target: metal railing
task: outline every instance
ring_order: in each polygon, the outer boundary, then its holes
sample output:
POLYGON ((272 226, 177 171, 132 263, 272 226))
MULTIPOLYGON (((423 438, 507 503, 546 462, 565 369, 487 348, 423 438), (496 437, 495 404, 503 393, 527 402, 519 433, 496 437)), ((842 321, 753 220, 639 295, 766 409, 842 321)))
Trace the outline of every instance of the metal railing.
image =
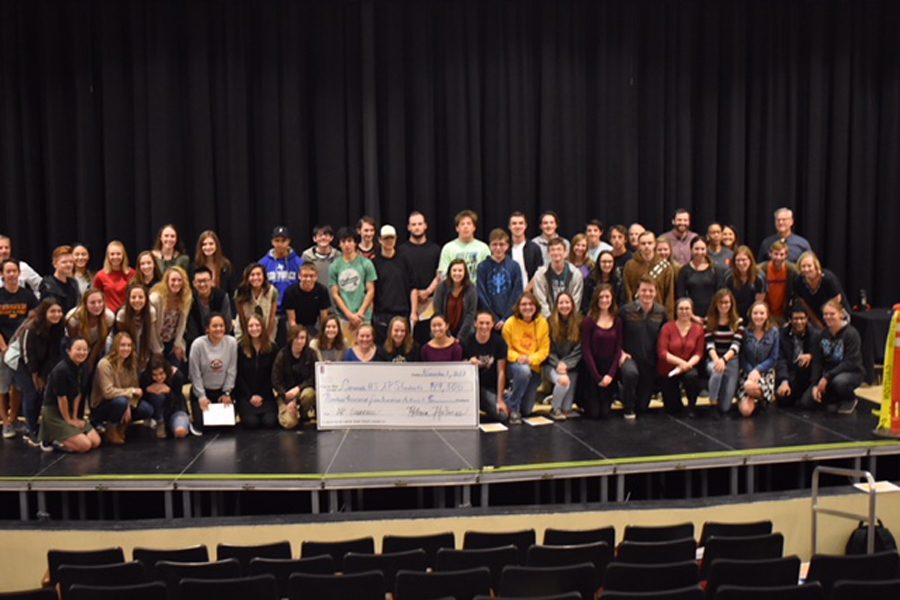
POLYGON ((819 513, 860 521, 865 521, 867 525, 867 554, 874 554, 875 530, 875 510, 876 502, 875 481, 873 475, 869 471, 823 466, 819 466, 814 469, 812 477, 812 555, 817 552, 817 526, 819 513), (868 515, 853 513, 819 506, 819 479, 821 473, 857 478, 865 478, 869 486, 868 515))

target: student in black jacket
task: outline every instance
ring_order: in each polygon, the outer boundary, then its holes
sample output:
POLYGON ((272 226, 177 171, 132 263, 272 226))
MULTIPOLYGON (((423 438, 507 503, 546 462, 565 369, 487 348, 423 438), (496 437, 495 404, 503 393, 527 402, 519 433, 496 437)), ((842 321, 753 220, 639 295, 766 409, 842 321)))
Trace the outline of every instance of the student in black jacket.
POLYGON ((272 372, 276 354, 275 348, 265 331, 261 319, 252 315, 246 322, 246 330, 239 341, 237 378, 234 394, 243 427, 250 429, 276 427, 278 413, 272 385, 272 372))
POLYGON ((818 344, 821 331, 810 323, 805 308, 799 303, 793 305, 787 313, 788 323, 780 330, 780 345, 779 360, 776 366, 776 395, 780 405, 792 406, 797 404, 811 384, 812 361, 814 349, 818 344))
POLYGON ((855 328, 844 320, 844 312, 842 304, 839 300, 833 299, 825 303, 822 309, 822 315, 826 325, 813 354, 811 379, 812 385, 803 397, 803 405, 809 407, 818 404, 825 406, 827 410, 846 415, 852 414, 856 407, 857 401, 854 391, 862 382, 864 373, 860 348, 861 343, 859 334, 855 328))

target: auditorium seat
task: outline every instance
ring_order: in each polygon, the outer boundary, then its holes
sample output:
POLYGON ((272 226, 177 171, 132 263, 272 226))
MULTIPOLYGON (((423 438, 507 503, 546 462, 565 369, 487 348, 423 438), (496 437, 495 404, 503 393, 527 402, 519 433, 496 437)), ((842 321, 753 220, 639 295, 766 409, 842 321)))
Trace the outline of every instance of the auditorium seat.
POLYGON ((652 542, 659 542, 680 540, 689 537, 694 538, 694 527, 693 523, 678 524, 663 526, 626 526, 623 537, 623 541, 652 542))
POLYGON ((375 571, 381 572, 384 578, 384 593, 391 593, 394 589, 396 573, 401 570, 418 571, 426 571, 428 567, 428 560, 425 551, 420 549, 403 552, 375 554, 361 554, 349 551, 344 557, 344 573, 348 574, 375 571))
POLYGON ((501 579, 498 595, 513 597, 518 596, 522 597, 561 594, 571 592, 579 592, 583 598, 589 599, 593 598, 598 589, 595 585, 596 575, 594 565, 589 562, 561 567, 545 567, 509 566, 504 568, 501 579))
POLYGON ((724 585, 734 585, 748 587, 771 587, 795 584, 798 583, 801 561, 796 555, 782 558, 751 560, 719 558, 712 562, 707 572, 707 591, 710 597, 713 597, 718 588, 724 585))
POLYGON ((97 565, 61 565, 57 571, 57 580, 63 600, 68 599, 68 590, 73 584, 108 586, 133 585, 148 582, 145 569, 142 563, 138 561, 133 562, 97 565))
POLYGON ((543 545, 547 546, 558 545, 578 545, 587 544, 600 541, 604 542, 611 548, 615 548, 615 528, 611 526, 601 528, 584 530, 565 530, 549 528, 544 531, 543 540, 543 545))
POLYGON ((696 561, 686 561, 677 563, 644 565, 640 564, 611 562, 607 568, 604 580, 604 589, 608 591, 647 592, 678 589, 688 587, 699 583, 699 569, 696 561))
POLYGON ((678 589, 647 592, 620 592, 612 591, 604 592, 601 596, 601 600, 705 600, 706 595, 700 585, 696 584, 694 585, 678 589))
POLYGON ((360 573, 348 574, 326 575, 298 573, 290 576, 288 599, 296 600, 384 600, 384 577, 380 571, 370 571, 360 573))
POLYGON ((248 574, 250 561, 254 558, 273 558, 288 559, 292 558, 292 551, 290 541, 279 541, 281 542, 253 545, 242 545, 218 544, 216 554, 218 560, 234 558, 238 560, 242 574, 248 574))
POLYGON ((773 532, 773 524, 771 520, 765 520, 753 522, 735 522, 731 523, 719 522, 705 522, 702 527, 699 546, 704 546, 708 538, 713 536, 724 537, 742 537, 769 534, 773 532))
POLYGON ((208 551, 206 545, 196 545, 196 546, 174 549, 158 549, 135 547, 132 552, 132 558, 133 560, 142 562, 148 575, 148 579, 155 579, 157 575, 155 567, 156 563, 160 561, 183 562, 205 562, 209 561, 208 551))
POLYGON ((179 600, 278 600, 277 585, 274 577, 270 575, 257 575, 259 576, 232 578, 228 579, 195 579, 189 578, 183 579, 179 585, 179 600))
POLYGON ((464 549, 474 549, 493 548, 513 544, 518 550, 518 564, 525 564, 527 557, 527 553, 530 546, 536 544, 536 537, 534 529, 525 530, 510 532, 489 532, 469 531, 465 532, 463 546, 464 549))
POLYGON ((344 564, 343 562, 345 554, 351 552, 359 554, 375 554, 375 548, 374 539, 371 537, 365 537, 356 539, 324 542, 314 541, 304 541, 301 546, 301 558, 325 555, 331 556, 334 561, 336 570, 340 572, 344 570, 344 564))
POLYGON ((435 571, 457 571, 471 569, 479 567, 487 567, 491 573, 491 587, 496 591, 499 587, 501 576, 505 566, 518 564, 519 556, 517 546, 509 545, 492 548, 470 549, 457 550, 453 549, 442 549, 438 551, 435 571))
POLYGON ((833 586, 832 595, 832 600, 897 600, 900 596, 900 579, 890 579, 892 580, 874 581, 850 581, 844 580, 836 581, 833 586))
POLYGON ((419 549, 423 549, 426 553, 429 567, 435 567, 437 551, 442 548, 455 549, 455 536, 453 532, 444 532, 446 533, 431 534, 416 536, 407 536, 385 535, 382 540, 382 553, 393 553, 419 549))
POLYGON ((691 536, 680 540, 657 542, 649 542, 623 541, 616 550, 616 561, 627 563, 658 564, 696 560, 697 543, 691 536))
POLYGON ((59 567, 64 564, 69 565, 90 565, 124 563, 125 559, 124 553, 121 547, 110 548, 97 550, 49 550, 47 555, 48 559, 48 567, 51 584, 55 585, 57 582, 57 572, 59 567))
POLYGON ((711 563, 718 559, 742 559, 746 560, 753 559, 757 560, 764 559, 779 558, 783 556, 783 550, 784 540, 782 534, 777 533, 753 536, 735 537, 722 537, 712 536, 707 540, 701 565, 701 578, 706 580, 711 563))
POLYGON ((605 542, 600 541, 592 543, 576 545, 554 546, 545 546, 534 545, 529 548, 526 565, 538 567, 562 566, 587 562, 594 566, 595 574, 595 588, 600 588, 603 584, 603 579, 607 566, 612 560, 612 550, 605 542))
POLYGON ((67 596, 67 600, 167 600, 167 589, 165 584, 159 581, 152 581, 145 583, 132 585, 112 586, 92 586, 77 584, 71 587, 67 596))
POLYGON ((485 567, 458 571, 434 572, 425 572, 401 571, 397 574, 395 589, 394 600, 432 600, 436 598, 451 597, 457 600, 470 600, 479 595, 489 595, 491 591, 491 574, 489 569, 485 567))
POLYGON ((166 584, 170 600, 176 600, 178 596, 179 583, 184 578, 201 579, 221 579, 236 578, 240 576, 240 564, 236 557, 213 562, 183 563, 179 562, 161 561, 157 562, 156 567, 157 573, 166 584))
POLYGON ((568 592, 570 593, 557 594, 546 596, 533 596, 521 597, 499 596, 480 595, 475 597, 474 600, 581 600, 582 598, 581 594, 577 592, 568 592))
POLYGON ((47 588, 43 588, 4 593, 0 593, 0 599, 7 600, 58 600, 58 595, 55 588, 49 587, 47 588))
POLYGON ((826 598, 822 586, 817 582, 808 582, 801 585, 794 585, 771 587, 755 587, 733 586, 726 585, 719 588, 713 600, 822 600, 826 598))
POLYGON ((334 560, 329 555, 322 555, 313 557, 298 559, 285 559, 255 558, 250 560, 249 575, 253 576, 265 574, 270 574, 275 576, 280 598, 288 595, 289 578, 294 573, 327 574, 335 574, 334 560))
POLYGON ((830 596, 834 583, 841 580, 852 581, 876 581, 891 580, 900 577, 900 556, 896 550, 891 550, 870 555, 851 555, 845 556, 818 554, 812 556, 807 574, 806 581, 819 581, 825 591, 826 596, 830 596))

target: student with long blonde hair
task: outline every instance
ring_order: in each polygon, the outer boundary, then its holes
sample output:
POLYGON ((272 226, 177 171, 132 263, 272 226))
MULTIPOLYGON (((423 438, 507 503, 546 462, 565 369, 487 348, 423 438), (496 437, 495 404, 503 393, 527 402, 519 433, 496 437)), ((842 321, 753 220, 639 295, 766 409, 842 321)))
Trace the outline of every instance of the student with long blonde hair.
POLYGON ((187 355, 184 336, 188 317, 193 300, 192 292, 188 284, 186 272, 180 267, 170 267, 164 274, 162 279, 153 289, 150 295, 150 302, 156 312, 156 334, 162 346, 164 355, 179 370, 184 371, 186 367, 186 359, 187 355))
POLYGON ((93 282, 93 288, 103 291, 107 306, 114 314, 125 304, 126 290, 129 284, 135 277, 136 273, 129 265, 128 256, 123 243, 117 240, 112 240, 107 246, 103 268, 96 275, 93 282))
MULTIPOLYGON (((139 384, 138 361, 133 340, 129 333, 123 331, 114 336, 110 351, 98 364, 93 383, 90 401, 92 425, 97 429, 104 431, 105 441, 110 444, 119 445, 125 443, 125 430, 132 421, 153 418, 163 419, 162 402, 155 406, 143 399, 143 390, 139 384)), ((151 421, 151 426, 155 428, 156 423, 151 421)))

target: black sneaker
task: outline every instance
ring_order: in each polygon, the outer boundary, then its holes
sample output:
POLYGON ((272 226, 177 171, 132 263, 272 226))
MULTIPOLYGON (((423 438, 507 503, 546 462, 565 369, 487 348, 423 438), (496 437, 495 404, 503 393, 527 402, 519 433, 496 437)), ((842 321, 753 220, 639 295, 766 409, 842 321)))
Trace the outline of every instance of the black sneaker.
POLYGON ((845 415, 849 415, 853 414, 856 408, 858 401, 855 397, 851 400, 844 401, 840 403, 837 410, 838 414, 845 415))
POLYGON ((42 441, 39 446, 41 451, 47 453, 51 453, 55 451, 58 447, 56 442, 48 442, 42 441))
POLYGON ((40 448, 41 443, 37 434, 25 433, 23 436, 23 441, 32 448, 40 448))

